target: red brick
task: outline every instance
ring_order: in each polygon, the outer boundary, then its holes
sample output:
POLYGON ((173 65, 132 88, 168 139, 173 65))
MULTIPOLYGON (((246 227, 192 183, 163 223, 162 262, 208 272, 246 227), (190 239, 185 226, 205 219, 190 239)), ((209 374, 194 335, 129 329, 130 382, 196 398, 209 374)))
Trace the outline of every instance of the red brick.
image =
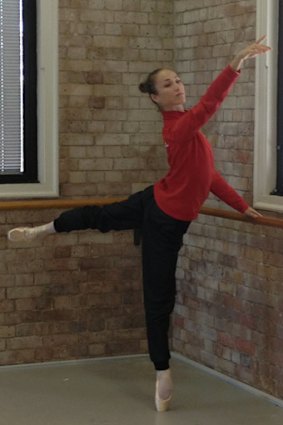
POLYGON ((91 344, 89 347, 89 354, 92 356, 102 356, 106 354, 106 351, 105 344, 104 344, 98 343, 100 344, 91 344))
POLYGON ((89 84, 99 84, 103 83, 103 73, 100 71, 96 71, 94 72, 88 72, 84 73, 85 81, 89 84))
POLYGON ((99 97, 91 96, 88 101, 88 105, 90 109, 104 109, 105 107, 105 97, 99 97))
POLYGON ((71 252, 72 248, 71 246, 59 246, 61 247, 56 247, 54 251, 54 257, 57 258, 69 258, 71 256, 71 252))
POLYGON ((41 287, 37 287, 33 286, 31 287, 26 287, 8 288, 7 291, 7 298, 10 299, 30 298, 34 297, 38 297, 42 294, 43 290, 41 287))
POLYGON ((30 349, 25 349, 23 350, 14 350, 12 351, 8 350, 1 352, 0 353, 0 365, 8 365, 26 363, 30 363, 34 362, 35 354, 34 350, 30 349))
POLYGON ((249 354, 247 355, 253 356, 255 353, 255 345, 253 342, 240 339, 236 338, 235 343, 235 347, 242 353, 249 354))
POLYGON ((224 332, 219 332, 218 335, 218 343, 224 346, 229 347, 233 349, 234 349, 235 345, 235 341, 233 337, 233 336, 223 333, 224 332))
POLYGON ((10 300, 1 300, 0 303, 0 311, 6 313, 6 312, 10 312, 14 311, 15 307, 14 301, 10 300))
POLYGON ((78 338, 77 335, 67 334, 60 334, 62 335, 58 335, 44 336, 42 338, 42 343, 45 347, 52 346, 56 347, 61 346, 70 346, 70 347, 78 342, 78 338))
POLYGON ((0 337, 3 338, 10 338, 15 336, 15 327, 13 326, 0 326, 0 337))
POLYGON ((42 346, 42 338, 41 336, 37 336, 31 335, 33 336, 16 337, 12 339, 7 340, 7 348, 13 350, 20 350, 29 348, 34 349, 34 348, 42 346))

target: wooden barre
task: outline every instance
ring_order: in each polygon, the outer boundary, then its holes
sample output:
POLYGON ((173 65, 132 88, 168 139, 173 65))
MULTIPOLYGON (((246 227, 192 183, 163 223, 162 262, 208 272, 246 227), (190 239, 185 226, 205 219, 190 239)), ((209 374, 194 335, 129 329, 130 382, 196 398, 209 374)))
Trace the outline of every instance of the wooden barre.
MULTIPOLYGON (((125 197, 118 197, 116 198, 92 198, 70 199, 56 199, 30 200, 4 201, 0 202, 0 211, 22 210, 45 209, 66 209, 92 205, 96 205, 100 206, 122 201, 126 199, 125 197)), ((252 219, 239 213, 222 209, 217 209, 205 207, 201 207, 200 214, 244 222, 248 223, 257 224, 279 228, 283 228, 283 219, 270 216, 265 216, 252 219)))
POLYGON ((0 211, 14 210, 49 209, 66 209, 86 206, 91 205, 95 205, 100 206, 110 204, 114 202, 119 202, 128 198, 124 197, 119 197, 115 198, 90 198, 68 199, 47 199, 40 200, 38 199, 34 200, 4 201, 0 202, 0 211))
POLYGON ((205 207, 202 207, 200 213, 206 215, 233 220, 240 221, 253 224, 258 224, 268 226, 270 227, 283 228, 283 219, 278 218, 266 215, 262 217, 259 217, 255 219, 245 216, 239 213, 222 209, 217 209, 205 207))

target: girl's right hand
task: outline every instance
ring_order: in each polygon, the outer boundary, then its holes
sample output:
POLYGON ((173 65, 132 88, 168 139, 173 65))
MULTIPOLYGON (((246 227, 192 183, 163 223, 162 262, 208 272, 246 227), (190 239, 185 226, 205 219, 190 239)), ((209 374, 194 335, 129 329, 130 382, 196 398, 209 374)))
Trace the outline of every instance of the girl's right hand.
POLYGON ((266 37, 265 35, 261 37, 256 41, 240 51, 234 58, 230 64, 230 65, 235 71, 239 71, 244 61, 248 59, 253 58, 261 54, 265 54, 267 52, 271 50, 271 48, 270 47, 265 45, 266 44, 261 44, 262 42, 266 37))

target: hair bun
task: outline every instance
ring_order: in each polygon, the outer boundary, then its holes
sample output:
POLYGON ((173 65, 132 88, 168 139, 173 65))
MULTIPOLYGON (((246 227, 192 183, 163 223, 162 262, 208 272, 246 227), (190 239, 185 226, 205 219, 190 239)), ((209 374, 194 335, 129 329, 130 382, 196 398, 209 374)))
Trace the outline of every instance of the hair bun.
POLYGON ((142 93, 146 93, 150 92, 148 90, 148 85, 144 82, 143 82, 139 84, 139 89, 142 93))
POLYGON ((139 84, 139 90, 143 93, 153 94, 157 94, 157 91, 155 85, 155 80, 158 73, 164 69, 162 68, 157 68, 149 74, 145 80, 139 84))

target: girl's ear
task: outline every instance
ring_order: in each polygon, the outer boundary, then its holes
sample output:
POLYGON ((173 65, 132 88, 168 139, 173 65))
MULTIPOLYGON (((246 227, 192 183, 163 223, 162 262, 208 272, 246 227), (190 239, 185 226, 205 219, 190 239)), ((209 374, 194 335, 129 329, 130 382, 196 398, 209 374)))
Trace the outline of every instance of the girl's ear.
POLYGON ((158 95, 154 94, 150 94, 150 97, 153 102, 157 104, 158 104, 158 95))

